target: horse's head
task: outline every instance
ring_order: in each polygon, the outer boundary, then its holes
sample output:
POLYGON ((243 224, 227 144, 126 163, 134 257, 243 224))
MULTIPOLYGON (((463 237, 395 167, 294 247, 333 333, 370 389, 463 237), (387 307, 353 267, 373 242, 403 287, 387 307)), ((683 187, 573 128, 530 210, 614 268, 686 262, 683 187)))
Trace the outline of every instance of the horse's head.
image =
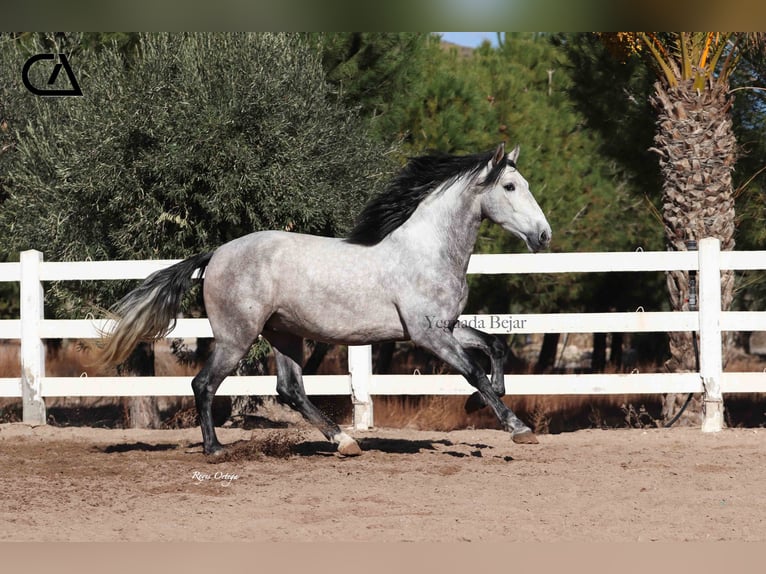
POLYGON ((504 144, 500 144, 487 165, 484 178, 480 180, 482 216, 487 218, 524 240, 530 251, 536 252, 548 246, 552 235, 551 228, 545 216, 529 189, 528 183, 515 166, 519 153, 519 145, 506 155, 504 144))

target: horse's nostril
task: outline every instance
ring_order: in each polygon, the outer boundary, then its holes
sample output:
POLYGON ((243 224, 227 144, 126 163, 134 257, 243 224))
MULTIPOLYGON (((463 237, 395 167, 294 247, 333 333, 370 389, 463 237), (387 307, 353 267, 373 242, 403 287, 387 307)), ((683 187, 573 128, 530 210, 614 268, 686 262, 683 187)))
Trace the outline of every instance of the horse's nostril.
POLYGON ((550 241, 550 235, 547 230, 542 230, 544 231, 540 232, 539 238, 541 243, 546 244, 550 241))

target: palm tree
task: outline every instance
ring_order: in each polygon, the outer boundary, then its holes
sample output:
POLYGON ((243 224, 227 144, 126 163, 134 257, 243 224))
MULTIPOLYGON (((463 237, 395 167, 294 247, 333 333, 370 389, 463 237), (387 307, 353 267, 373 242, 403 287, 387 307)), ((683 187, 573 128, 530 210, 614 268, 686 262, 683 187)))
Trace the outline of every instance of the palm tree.
MULTIPOLYGON (((674 250, 687 250, 687 241, 710 237, 719 238, 723 250, 733 250, 735 242, 735 207, 732 173, 736 158, 736 143, 730 110, 734 100, 728 83, 743 54, 761 40, 760 36, 741 33, 699 32, 656 33, 635 32, 601 34, 607 46, 629 56, 643 56, 658 75, 650 100, 657 114, 653 151, 658 155, 662 179, 662 217, 667 246, 674 250)), ((667 366, 672 372, 696 370, 691 334, 682 332, 669 333, 671 358, 667 366)), ((688 272, 667 272, 667 285, 671 305, 674 310, 688 310, 689 276, 688 272)), ((722 273, 722 309, 729 309, 733 298, 734 278, 732 271, 722 273)), ((683 397, 667 395, 662 414, 667 421, 680 407, 683 397)), ((701 405, 698 398, 685 419, 691 424, 700 422, 701 405)), ((725 362, 730 345, 728 340, 723 354, 725 362)))

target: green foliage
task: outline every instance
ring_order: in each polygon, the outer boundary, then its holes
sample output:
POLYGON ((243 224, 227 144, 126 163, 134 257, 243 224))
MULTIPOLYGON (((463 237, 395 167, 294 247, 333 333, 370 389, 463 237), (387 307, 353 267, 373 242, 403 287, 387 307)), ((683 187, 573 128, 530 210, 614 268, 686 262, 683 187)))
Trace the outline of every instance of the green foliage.
POLYGON ((404 111, 403 123, 397 131, 404 137, 404 152, 410 155, 417 155, 428 149, 448 153, 473 153, 493 147, 499 141, 498 124, 492 112, 487 86, 483 84, 482 71, 476 67, 471 59, 466 59, 456 48, 444 48, 437 37, 431 37, 427 46, 427 54, 419 81, 412 89, 412 93, 404 111))
POLYGON ((585 119, 587 128, 596 134, 600 143, 598 152, 613 160, 622 177, 629 179, 637 189, 642 189, 651 198, 658 197, 662 185, 657 158, 649 149, 653 146, 656 115, 650 104, 649 97, 653 90, 654 77, 640 59, 630 59, 622 61, 614 56, 596 35, 588 33, 555 36, 554 41, 566 54, 569 64, 566 71, 570 78, 570 83, 567 91, 575 106, 585 119))
MULTIPOLYGON (((261 229, 284 229, 329 235, 342 234, 388 172, 384 150, 369 138, 358 115, 339 105, 329 91, 319 57, 298 34, 142 34, 126 56, 125 43, 80 50, 70 60, 85 96, 80 98, 39 98, 25 91, 17 72, 29 52, 19 42, 0 43, 0 118, 9 126, 5 139, 13 148, 0 155, 1 233, 6 254, 32 248, 42 250, 49 260, 176 258, 211 249, 238 236, 261 229)), ((54 290, 57 311, 110 304, 116 294, 88 285, 66 284, 54 290)), ((76 46, 88 45, 88 37, 67 38, 76 46)))
POLYGON ((17 283, 2 283, 0 286, 0 319, 18 319, 20 315, 19 302, 19 297, 20 297, 18 285, 17 283))
POLYGON ((401 136, 398 131, 404 121, 403 112, 410 101, 417 99, 420 85, 418 79, 423 69, 429 35, 425 33, 355 32, 319 33, 310 35, 321 53, 322 63, 327 75, 327 79, 340 100, 347 106, 360 108, 363 115, 368 118, 375 135, 385 141, 397 141, 401 136))
MULTIPOLYGON (((763 250, 766 246, 766 228, 763 223, 766 219, 766 137, 766 93, 761 88, 766 85, 766 60, 762 52, 755 51, 743 58, 731 80, 735 101, 732 110, 735 131, 739 146, 739 155, 736 167, 732 175, 735 189, 737 218, 737 250, 763 250)), ((738 283, 736 304, 739 308, 761 310, 766 304, 766 271, 749 271, 740 273, 741 279, 738 283)))
POLYGON ((22 45, 29 53, 38 53, 40 48, 48 52, 56 51, 71 54, 76 54, 83 50, 94 50, 111 49, 115 47, 125 55, 129 54, 135 50, 139 40, 139 34, 122 32, 86 32, 79 34, 69 34, 61 32, 51 33, 23 32, 9 35, 22 45))

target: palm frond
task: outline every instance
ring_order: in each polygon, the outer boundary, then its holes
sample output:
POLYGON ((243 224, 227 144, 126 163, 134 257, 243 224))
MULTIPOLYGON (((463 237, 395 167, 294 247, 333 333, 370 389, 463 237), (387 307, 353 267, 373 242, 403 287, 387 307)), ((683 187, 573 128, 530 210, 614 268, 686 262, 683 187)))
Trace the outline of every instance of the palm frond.
POLYGON ((677 86, 679 82, 692 80, 695 90, 703 90, 706 86, 728 81, 743 54, 748 53, 762 56, 766 55, 766 33, 700 32, 620 32, 598 34, 612 50, 615 46, 629 56, 642 54, 649 59, 661 77, 669 87, 677 86))
POLYGON ((669 85, 672 86, 676 85, 678 81, 678 71, 673 60, 669 55, 663 43, 658 40, 657 36, 653 33, 640 32, 638 34, 644 44, 649 50, 653 58, 655 63, 660 69, 669 85))

